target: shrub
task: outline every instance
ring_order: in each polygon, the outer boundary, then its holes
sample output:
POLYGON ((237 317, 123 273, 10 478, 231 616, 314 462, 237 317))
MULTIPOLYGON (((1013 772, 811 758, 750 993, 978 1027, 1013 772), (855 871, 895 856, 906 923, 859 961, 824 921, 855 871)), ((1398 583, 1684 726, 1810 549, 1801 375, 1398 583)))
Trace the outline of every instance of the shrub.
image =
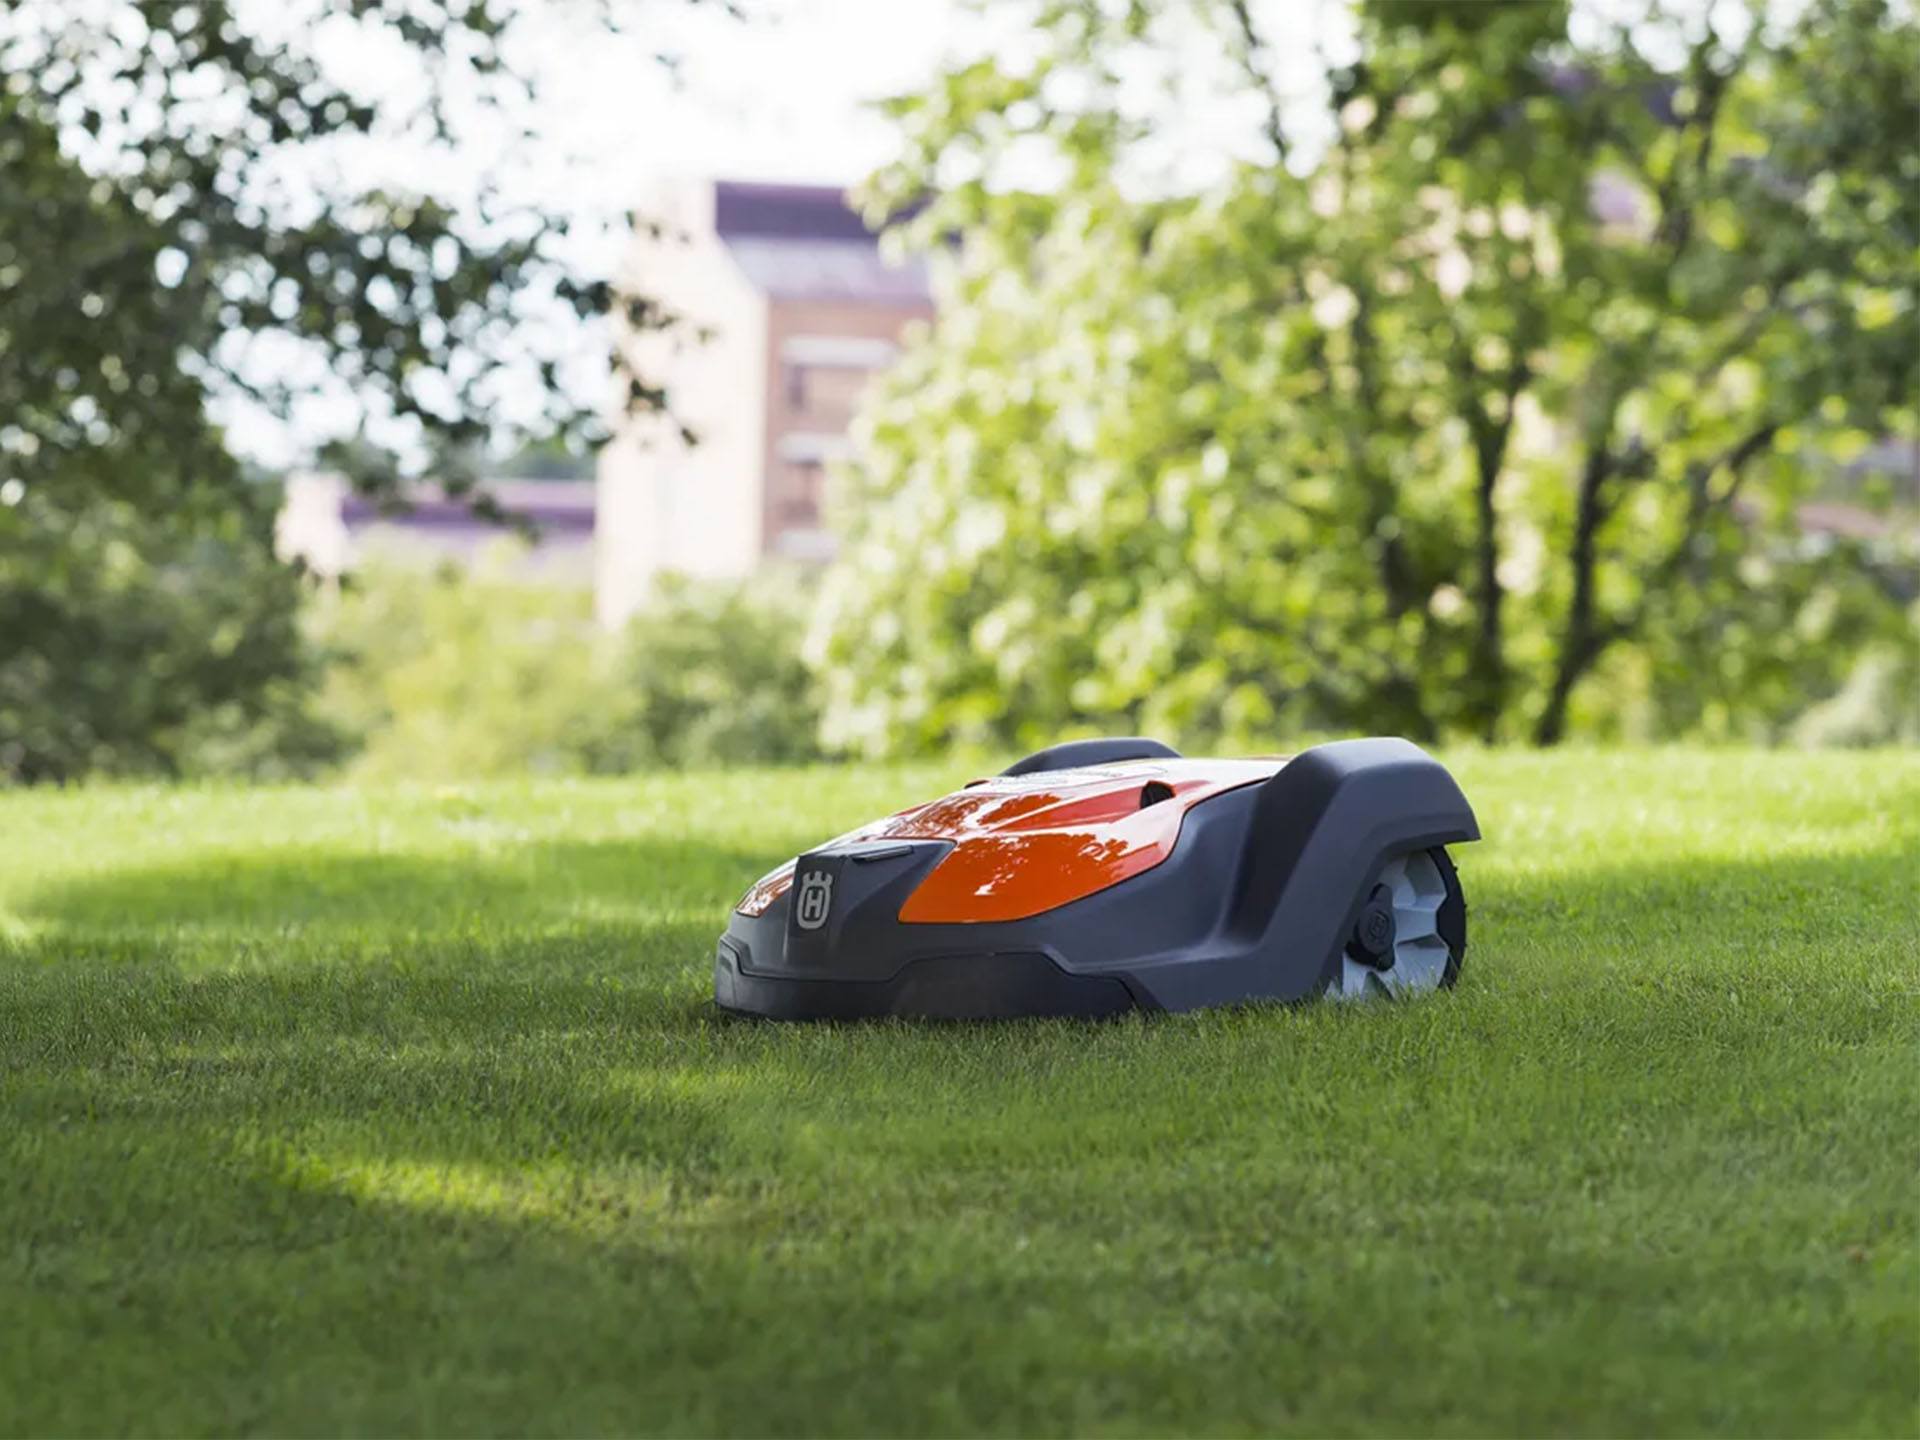
POLYGON ((657 766, 800 761, 818 756, 818 708, 811 677, 798 659, 798 595, 764 587, 664 585, 656 603, 617 635, 595 627, 588 593, 517 582, 495 565, 471 574, 406 568, 390 563, 368 565, 316 605, 316 635, 332 657, 323 710, 331 721, 358 737, 361 749, 351 771, 360 776, 448 780, 507 774, 616 772, 657 766))
POLYGON ((741 587, 665 582, 653 604, 632 620, 620 639, 618 669, 623 695, 623 723, 593 756, 595 769, 623 769, 657 765, 704 765, 746 763, 801 763, 821 757, 818 684, 799 654, 807 601, 800 586, 772 579, 741 587))

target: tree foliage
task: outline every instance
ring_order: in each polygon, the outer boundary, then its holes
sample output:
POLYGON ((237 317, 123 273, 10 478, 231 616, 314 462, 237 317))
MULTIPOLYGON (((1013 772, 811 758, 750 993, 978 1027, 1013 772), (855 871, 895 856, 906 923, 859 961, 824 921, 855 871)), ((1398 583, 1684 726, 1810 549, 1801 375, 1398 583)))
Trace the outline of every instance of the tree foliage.
MULTIPOLYGON (((542 7, 517 0, 312 0, 283 9, 223 0, 16 0, 0 8, 0 773, 46 778, 89 768, 169 768, 173 716, 259 706, 309 669, 290 622, 296 579, 270 566, 271 498, 249 482, 209 414, 210 400, 239 397, 284 414, 321 384, 346 388, 357 410, 438 454, 474 453, 497 433, 503 387, 539 397, 514 439, 591 441, 596 418, 556 384, 558 359, 514 323, 532 311, 594 313, 608 302, 606 286, 572 277, 553 260, 566 218, 514 203, 483 181, 471 201, 350 181, 344 158, 384 146, 449 153, 457 138, 456 103, 509 115, 531 93, 512 63, 514 26, 542 7), (382 93, 316 58, 315 37, 345 30, 402 47, 420 71, 414 98, 382 93), (151 686, 165 702, 115 711, 108 701, 151 686)), ((360 467, 354 478, 369 491, 393 487, 391 467, 360 467)), ((612 23, 614 8, 581 5, 590 23, 612 23)), ((472 476, 439 475, 457 490, 472 476)))
POLYGON ((298 580, 258 538, 271 523, 272 490, 246 488, 210 507, 193 497, 157 517, 123 500, 96 495, 87 505, 63 504, 63 495, 36 487, 18 494, 0 515, 0 782, 63 780, 94 773, 303 775, 339 757, 342 739, 304 704, 318 669, 300 638, 298 580))
POLYGON ((1912 561, 1885 537, 1877 552, 1803 532, 1798 505, 1875 437, 1917 435, 1915 257, 1920 251, 1920 35, 1878 0, 1822 0, 1788 23, 1731 29, 1650 9, 1609 28, 1550 4, 1362 7, 1354 55, 1330 68, 1318 142, 1280 86, 1254 11, 1236 0, 1056 0, 1034 7, 1039 45, 1029 68, 965 65, 897 106, 903 154, 872 186, 876 211, 937 193, 916 226, 930 247, 955 234, 940 324, 869 414, 864 454, 840 497, 853 537, 812 639, 828 673, 831 737, 874 750, 971 738, 1025 744, 1091 725, 1270 743, 1273 735, 1319 728, 1556 741, 1571 729, 1767 733, 1838 684, 1851 655, 1905 633, 1887 572, 1912 561), (1260 123, 1260 147, 1204 185, 1151 169, 1169 128, 1136 100, 1151 58, 1192 52, 1197 23, 1260 123), (1007 183, 1008 167, 1042 162, 1060 183, 1037 193, 1007 183))

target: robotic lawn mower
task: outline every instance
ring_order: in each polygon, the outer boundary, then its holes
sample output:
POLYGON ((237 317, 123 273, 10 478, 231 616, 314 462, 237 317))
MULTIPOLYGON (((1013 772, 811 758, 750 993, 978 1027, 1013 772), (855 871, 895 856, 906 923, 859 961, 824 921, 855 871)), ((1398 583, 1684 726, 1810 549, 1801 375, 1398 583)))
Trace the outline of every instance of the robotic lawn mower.
POLYGON ((1162 743, 1136 738, 1073 742, 1036 753, 997 775, 829 841, 762 877, 739 903, 715 955, 715 998, 724 1009, 775 1018, 1102 1016, 1134 1008, 1177 1011, 1246 1001, 1417 994, 1454 983, 1465 951, 1466 904, 1445 845, 1480 838, 1475 816, 1450 774, 1416 746, 1399 739, 1352 740, 1317 746, 1289 759, 1187 760, 1162 743))

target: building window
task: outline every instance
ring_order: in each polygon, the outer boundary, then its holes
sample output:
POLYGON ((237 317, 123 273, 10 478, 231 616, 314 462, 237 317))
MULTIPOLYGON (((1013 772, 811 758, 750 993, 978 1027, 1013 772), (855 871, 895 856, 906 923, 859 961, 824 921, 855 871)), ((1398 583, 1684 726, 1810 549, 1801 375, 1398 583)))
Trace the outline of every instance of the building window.
POLYGON ((781 491, 775 507, 775 529, 780 530, 819 528, 824 507, 825 467, 819 459, 788 459, 781 465, 781 491))
POLYGON ((790 362, 785 366, 786 396, 790 410, 811 416, 850 417, 857 408, 860 396, 870 377, 870 371, 842 365, 805 364, 790 362))
POLYGON ((786 399, 790 411, 812 417, 833 417, 839 424, 850 418, 871 375, 891 363, 897 349, 892 341, 878 338, 837 335, 805 334, 785 337, 779 349, 786 399))

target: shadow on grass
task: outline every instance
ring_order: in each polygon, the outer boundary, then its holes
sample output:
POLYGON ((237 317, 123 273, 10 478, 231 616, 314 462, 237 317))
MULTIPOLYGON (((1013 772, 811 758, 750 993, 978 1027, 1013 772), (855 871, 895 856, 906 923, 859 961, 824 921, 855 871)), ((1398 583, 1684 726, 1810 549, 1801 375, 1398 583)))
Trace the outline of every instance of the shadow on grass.
POLYGON ((20 908, 27 919, 51 922, 56 931, 75 939, 140 933, 156 938, 272 938, 305 932, 369 940, 492 925, 508 935, 573 919, 646 921, 672 911, 699 908, 719 914, 775 859, 706 843, 627 840, 590 842, 539 841, 460 854, 376 853, 285 846, 257 853, 215 852, 182 863, 121 870, 52 885, 29 896, 20 908))
POLYGON ((542 1034, 690 1030, 711 1021, 711 957, 729 905, 768 864, 763 856, 707 844, 638 840, 588 843, 541 841, 466 855, 377 854, 293 848, 116 871, 52 885, 15 903, 28 934, 0 942, 0 1068, 27 1057, 94 1058, 170 1044, 209 1046, 320 1037, 503 1043, 542 1034))

